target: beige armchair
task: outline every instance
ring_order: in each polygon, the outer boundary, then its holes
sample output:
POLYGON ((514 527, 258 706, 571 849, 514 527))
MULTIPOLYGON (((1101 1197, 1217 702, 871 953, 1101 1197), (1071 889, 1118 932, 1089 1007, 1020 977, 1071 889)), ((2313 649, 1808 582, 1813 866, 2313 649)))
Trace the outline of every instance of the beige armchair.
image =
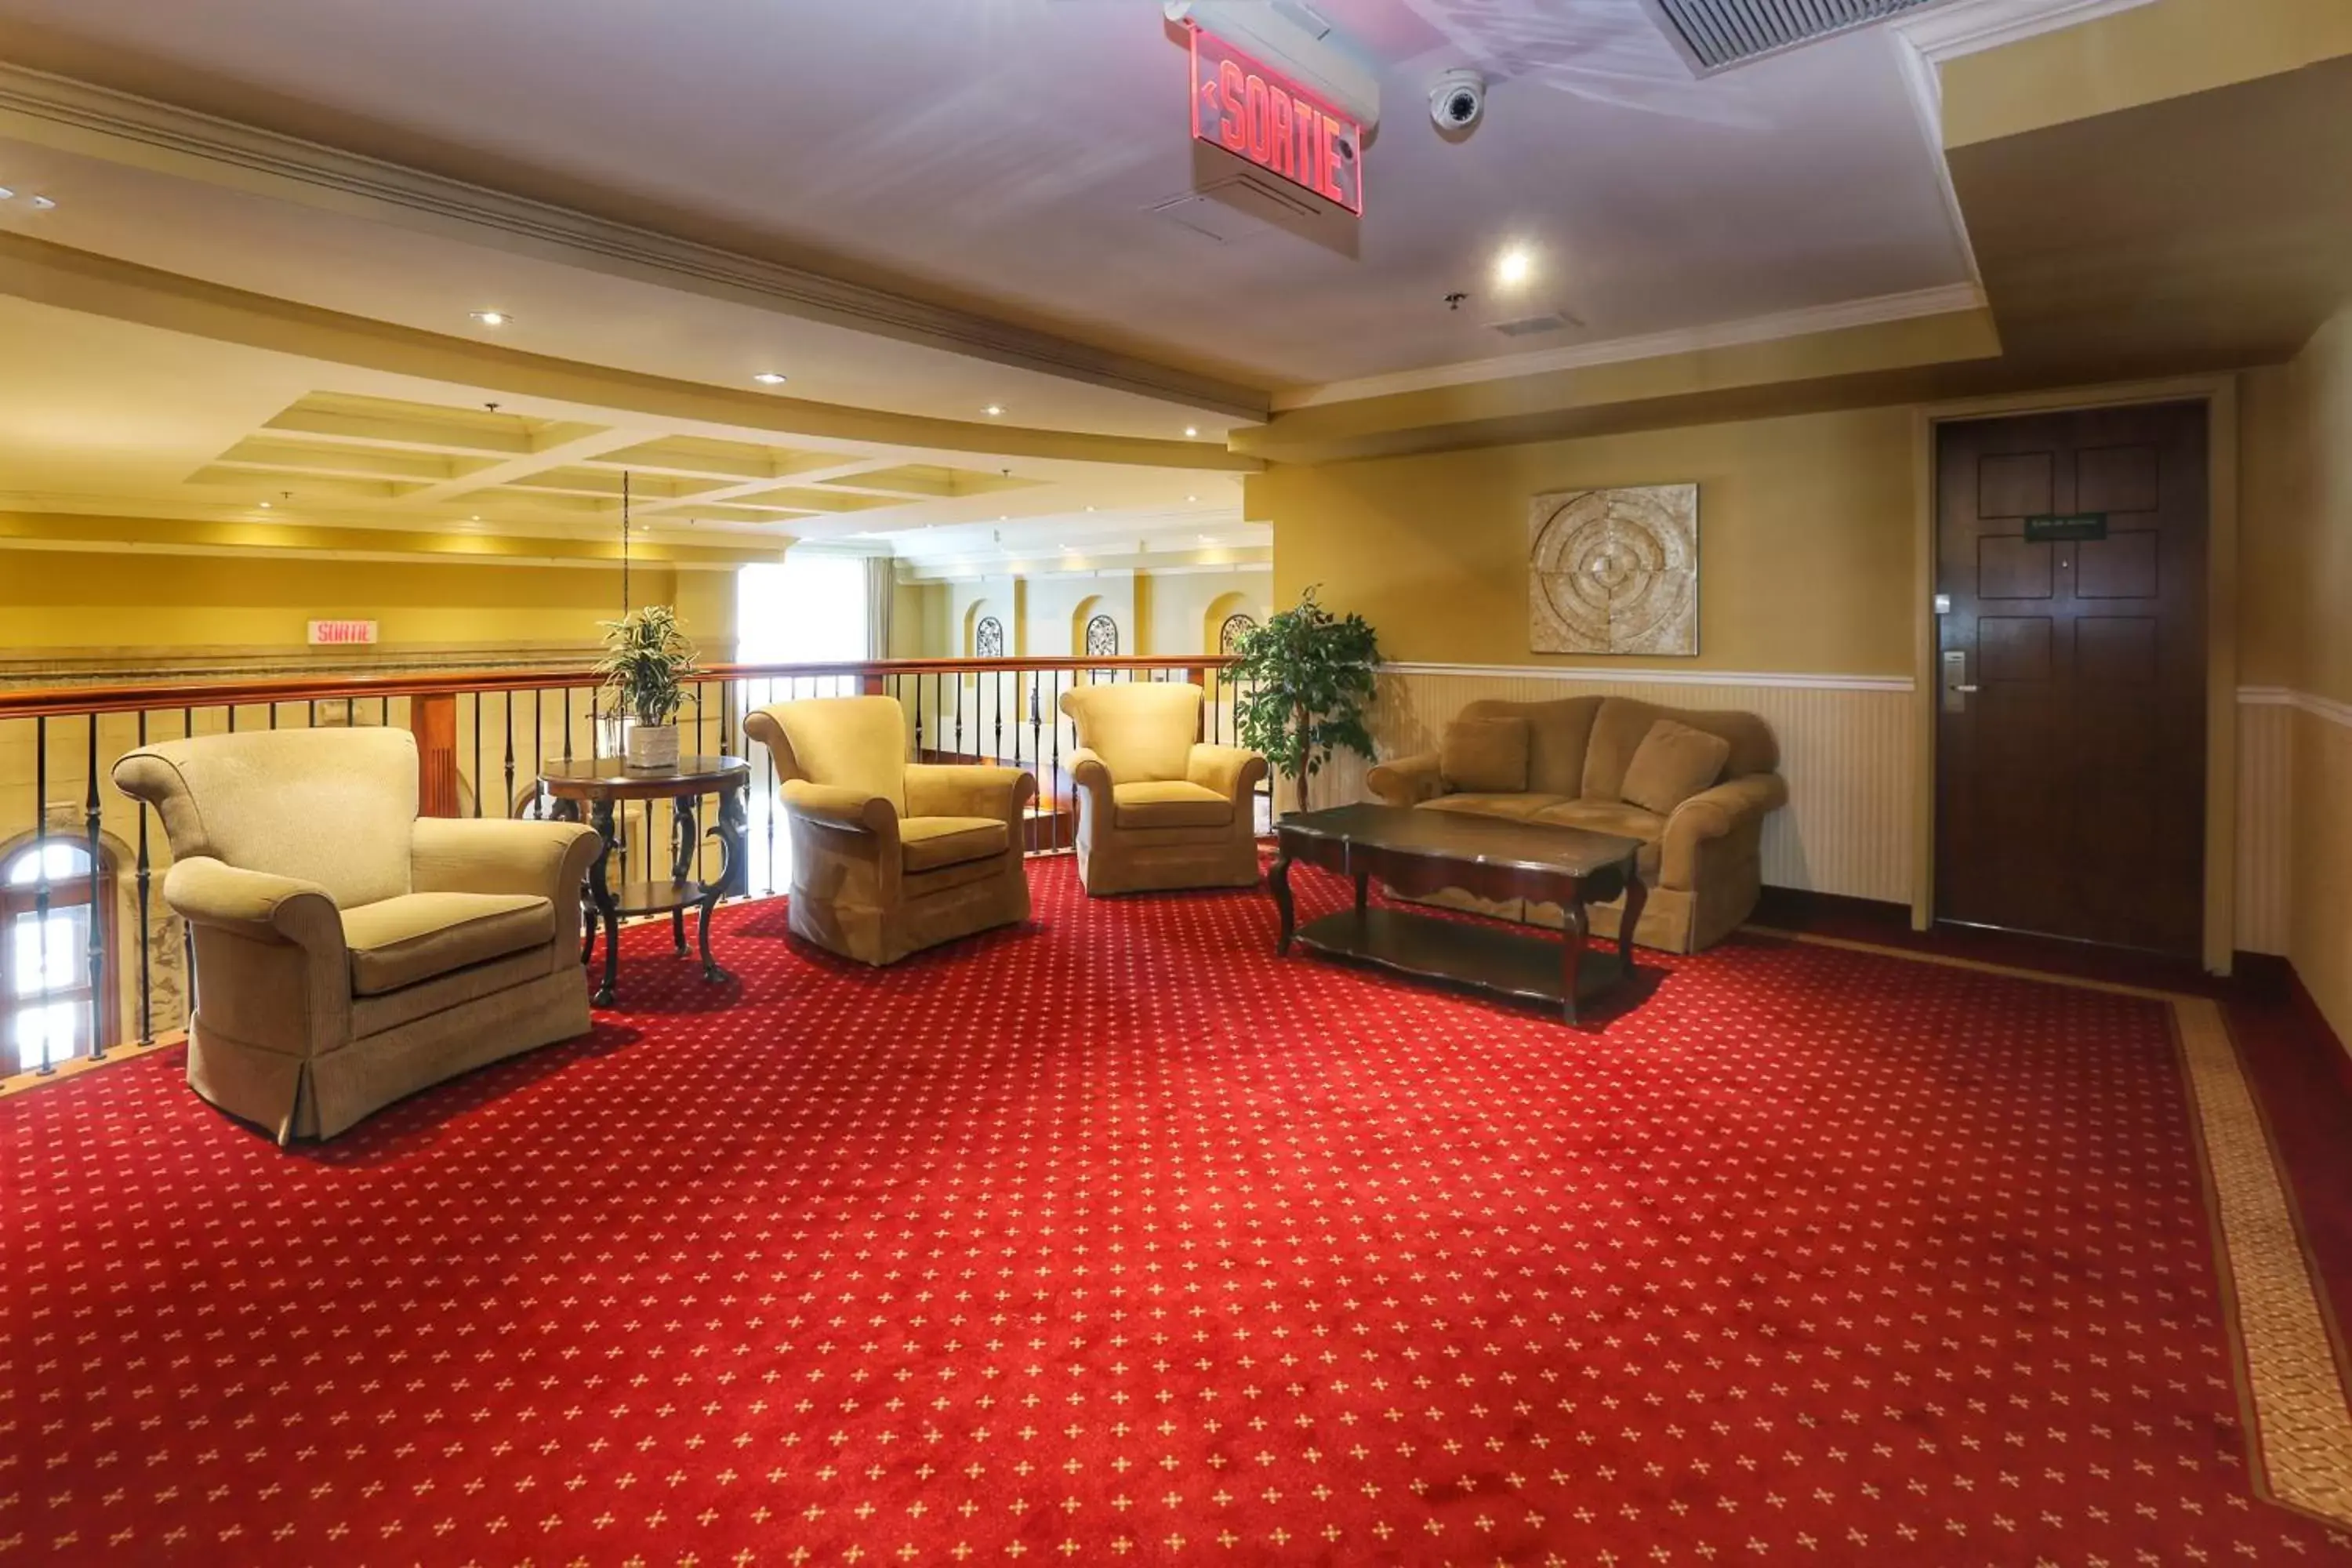
POLYGON ((587 1032, 592 1024, 580 947, 582 879, 599 846, 593 832, 575 824, 418 818, 417 747, 404 729, 269 731, 172 741, 128 753, 113 769, 118 786, 157 810, 173 853, 163 896, 190 929, 195 966, 187 1071, 192 1088, 219 1108, 275 1131, 282 1144, 298 1136, 330 1138, 403 1096, 480 1065, 587 1032))
POLYGON ((1065 763, 1078 794, 1077 864, 1087 890, 1097 895, 1151 889, 1251 886, 1260 879, 1252 795, 1267 772, 1265 758, 1244 749, 1199 743, 1203 691, 1198 685, 1158 681, 1080 685, 1063 693, 1059 705, 1076 727, 1079 748, 1065 763))
POLYGON ((754 710, 744 721, 747 735, 770 749, 789 822, 792 864, 789 918, 793 932, 835 953, 876 965, 889 964, 927 947, 1029 918, 1031 904, 1024 864, 1025 812, 1037 789, 1029 773, 1006 766, 910 764, 903 710, 890 696, 867 696, 789 702, 754 710))

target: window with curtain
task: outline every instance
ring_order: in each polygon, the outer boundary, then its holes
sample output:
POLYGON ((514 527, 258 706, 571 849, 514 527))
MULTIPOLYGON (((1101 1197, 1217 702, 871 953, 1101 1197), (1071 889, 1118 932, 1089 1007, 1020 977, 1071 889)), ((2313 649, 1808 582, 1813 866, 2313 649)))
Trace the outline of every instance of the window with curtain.
POLYGON ((869 657, 867 558, 795 548, 779 564, 746 566, 737 574, 737 659, 748 663, 860 661, 869 657))

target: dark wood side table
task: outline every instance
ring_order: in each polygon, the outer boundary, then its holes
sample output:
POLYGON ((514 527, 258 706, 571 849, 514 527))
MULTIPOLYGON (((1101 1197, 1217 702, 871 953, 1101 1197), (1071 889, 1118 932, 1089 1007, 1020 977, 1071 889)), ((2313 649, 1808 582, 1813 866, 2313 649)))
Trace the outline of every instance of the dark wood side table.
POLYGON ((711 912, 719 900, 748 889, 748 795, 751 766, 740 757, 682 756, 675 767, 658 772, 631 771, 617 758, 562 760, 550 764, 539 774, 539 787, 547 816, 579 822, 583 804, 603 847, 588 875, 589 909, 583 917, 583 964, 593 960, 600 921, 605 943, 603 976, 593 1001, 599 1006, 614 1005, 619 961, 619 921, 623 916, 670 913, 677 952, 686 955, 685 910, 698 910, 697 943, 707 982, 728 978, 712 957, 709 936, 711 912), (670 801, 673 841, 670 878, 613 883, 611 864, 617 843, 614 810, 625 801, 670 801), (719 797, 718 822, 709 832, 721 846, 721 865, 717 876, 706 881, 694 878, 699 798, 712 794, 719 797))
POLYGON ((1279 852, 1267 881, 1282 919, 1278 952, 1286 953, 1294 939, 1310 951, 1511 997, 1558 1005, 1568 1023, 1578 1022, 1580 1002, 1633 975, 1633 935, 1648 893, 1638 874, 1639 841, 1568 826, 1367 804, 1286 816, 1276 824, 1279 852), (1369 907, 1369 882, 1374 878, 1407 895, 1426 895, 1447 888, 1494 900, 1519 899, 1555 903, 1563 910, 1562 942, 1404 910, 1369 907), (1297 859, 1353 878, 1354 908, 1296 927, 1287 873, 1297 859), (1613 963, 1587 967, 1588 903, 1615 899, 1622 891, 1626 902, 1613 963))

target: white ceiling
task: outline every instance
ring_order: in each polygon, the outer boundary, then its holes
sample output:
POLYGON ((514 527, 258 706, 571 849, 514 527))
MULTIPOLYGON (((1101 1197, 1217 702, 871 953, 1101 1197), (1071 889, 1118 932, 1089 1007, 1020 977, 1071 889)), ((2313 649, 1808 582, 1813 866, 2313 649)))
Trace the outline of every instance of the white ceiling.
MULTIPOLYGON (((1386 121, 1366 153, 1366 217, 1315 239, 1264 226, 1222 245, 1148 211, 1223 169, 1186 136, 1185 50, 1151 0, 969 0, 823 5, 802 0, 703 0, 691 6, 540 0, 0 0, 0 57, 665 231, 896 286, 1266 386, 1291 388, 1764 317, 1967 283, 1970 266, 1888 36, 1867 30, 1695 82, 1634 0, 1325 0, 1322 8, 1372 57, 1383 84, 1386 121), (1467 64, 1496 78, 1486 123, 1459 143, 1441 140, 1421 106, 1436 70, 1467 64), (1535 253, 1536 279, 1512 298, 1489 284, 1493 257, 1513 243, 1535 253), (1490 322, 1559 309, 1582 323, 1570 331, 1509 341, 1490 322)), ((388 244, 363 221, 168 191, 65 160, 56 231, 66 241, 415 325, 486 290, 576 358, 731 382, 760 355, 798 355, 818 368, 789 390, 887 407, 936 398, 963 417, 984 375, 962 371, 918 395, 923 374, 878 354, 866 369, 805 321, 752 330, 709 301, 576 292, 508 256, 488 260, 450 242, 388 244)), ((1161 408, 1113 406, 1093 390, 1066 428, 1166 423, 1161 408)))

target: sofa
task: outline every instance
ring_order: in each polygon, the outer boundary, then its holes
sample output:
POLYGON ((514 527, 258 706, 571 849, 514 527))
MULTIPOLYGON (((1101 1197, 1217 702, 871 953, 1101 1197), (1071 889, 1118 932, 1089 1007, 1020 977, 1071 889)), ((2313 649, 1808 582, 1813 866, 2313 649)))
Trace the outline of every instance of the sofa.
POLYGON ((788 921, 793 934, 844 957, 876 966, 892 964, 914 952, 996 927, 1024 922, 1032 911, 1024 863, 1026 811, 1036 794, 1035 778, 1022 769, 988 765, 911 763, 904 710, 893 697, 875 695, 790 701, 753 711, 743 722, 749 738, 769 748, 788 821, 792 860, 788 921))
MULTIPOLYGON (((1639 874, 1649 891, 1633 939, 1641 945, 1675 952, 1696 952, 1722 939, 1751 913, 1760 891, 1760 836, 1766 816, 1787 801, 1775 738, 1760 718, 1738 711, 1671 709, 1618 697, 1578 697, 1535 703, 1485 700, 1468 704, 1446 730, 1438 750, 1376 765, 1367 778, 1373 795, 1388 805, 1581 827, 1640 841, 1639 874)), ((1557 905, 1489 900, 1449 891, 1422 900, 1556 928, 1562 921, 1557 905)), ((1622 919, 1622 899, 1590 910, 1593 932, 1614 937, 1622 919)))
POLYGON ((1191 683, 1135 681, 1079 685, 1063 693, 1058 705, 1075 725, 1078 747, 1064 763, 1077 793, 1076 854, 1081 882, 1091 896, 1151 890, 1255 886, 1259 879, 1253 795, 1266 775, 1265 759, 1245 749, 1201 742, 1202 688, 1191 683))
POLYGON ((160 742, 126 754, 112 770, 119 788, 156 809, 173 850, 163 898, 189 928, 194 963, 187 1065, 188 1082, 206 1100, 289 1142, 296 1137, 331 1138, 388 1103, 453 1075, 590 1030, 590 1005, 580 942, 582 879, 601 847, 594 831, 574 823, 419 818, 418 749, 405 729, 259 731, 160 742))

